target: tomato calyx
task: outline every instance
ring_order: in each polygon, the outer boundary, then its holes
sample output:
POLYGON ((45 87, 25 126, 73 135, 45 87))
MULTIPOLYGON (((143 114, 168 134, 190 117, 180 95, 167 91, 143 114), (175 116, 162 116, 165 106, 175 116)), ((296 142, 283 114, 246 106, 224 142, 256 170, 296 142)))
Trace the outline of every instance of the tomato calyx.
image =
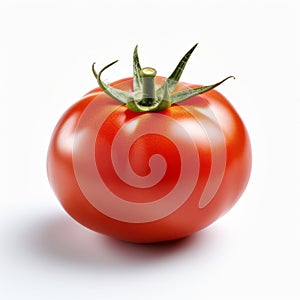
POLYGON ((191 55, 198 44, 195 44, 182 58, 172 73, 166 80, 163 85, 156 90, 155 87, 155 77, 157 73, 155 69, 150 67, 142 68, 141 67, 138 54, 138 46, 135 47, 133 55, 133 93, 115 88, 105 83, 101 78, 102 73, 108 68, 118 62, 117 60, 109 64, 103 68, 97 73, 95 69, 95 63, 93 63, 92 68, 93 73, 101 89, 108 95, 122 104, 132 111, 137 112, 153 112, 165 110, 174 104, 179 103, 192 97, 206 92, 218 86, 230 78, 234 78, 234 76, 229 76, 219 82, 211 85, 191 88, 174 93, 172 93, 179 81, 185 67, 191 55))

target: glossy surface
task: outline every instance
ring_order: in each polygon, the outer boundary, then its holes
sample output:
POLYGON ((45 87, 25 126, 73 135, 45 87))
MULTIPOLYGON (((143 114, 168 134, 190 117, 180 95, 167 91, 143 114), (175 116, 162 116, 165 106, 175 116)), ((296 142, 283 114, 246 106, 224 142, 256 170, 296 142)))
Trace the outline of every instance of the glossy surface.
MULTIPOLYGON (((246 187, 250 175, 251 165, 251 149, 248 134, 242 121, 230 103, 219 93, 213 90, 185 101, 180 105, 174 105, 165 111, 144 113, 133 113, 97 88, 86 95, 63 115, 55 128, 49 147, 47 166, 49 180, 56 195, 67 212, 81 224, 95 231, 127 241, 146 243, 177 239, 191 234, 209 225, 229 210, 237 201, 246 187)), ((128 78, 111 84, 120 89, 132 91, 132 79, 128 78)), ((175 91, 197 86, 179 83, 175 91)), ((157 85, 161 85, 165 78, 156 77, 157 85)))

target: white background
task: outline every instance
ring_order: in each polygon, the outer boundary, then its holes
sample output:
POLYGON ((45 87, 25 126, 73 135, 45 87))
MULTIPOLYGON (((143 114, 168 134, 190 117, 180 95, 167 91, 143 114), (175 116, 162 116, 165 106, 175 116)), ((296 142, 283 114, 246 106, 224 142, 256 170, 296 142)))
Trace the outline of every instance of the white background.
POLYGON ((260 0, 194 1, 188 0, 152 1, 66 1, 60 0, 4 1, 0 3, 0 53, 1 137, 0 160, 1 199, 0 216, 0 299, 266 299, 300 299, 300 237, 299 148, 300 114, 299 72, 300 68, 299 15, 298 1, 260 0), (154 66, 163 77, 169 75, 183 54, 196 42, 200 42, 182 77, 182 81, 203 84, 213 83, 229 75, 236 75, 236 80, 227 82, 218 88, 235 106, 249 130, 253 149, 253 170, 248 187, 238 203, 231 211, 208 228, 187 239, 161 245, 136 245, 117 241, 90 231, 77 224, 64 212, 49 186, 46 174, 46 153, 52 130, 62 113, 85 93, 97 86, 91 71, 91 64, 96 60, 98 68, 118 58, 120 62, 105 74, 106 80, 112 81, 131 75, 133 47, 138 44, 142 66, 154 66))

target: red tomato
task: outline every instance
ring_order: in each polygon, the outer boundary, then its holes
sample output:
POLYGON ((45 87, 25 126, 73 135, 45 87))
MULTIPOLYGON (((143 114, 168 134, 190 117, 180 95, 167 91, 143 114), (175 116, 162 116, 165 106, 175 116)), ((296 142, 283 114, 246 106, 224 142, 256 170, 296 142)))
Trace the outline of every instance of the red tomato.
MULTIPOLYGON (((67 212, 81 224, 95 231, 127 241, 143 243, 171 240, 187 236, 209 225, 229 210, 237 201, 246 187, 249 178, 251 166, 251 148, 247 131, 240 117, 226 98, 214 90, 190 98, 181 104, 175 104, 164 110, 156 112, 134 112, 117 102, 98 87, 87 94, 64 114, 55 128, 49 147, 47 166, 49 180, 58 198, 67 212)), ((133 78, 126 78, 111 84, 112 87, 131 92, 133 84, 133 78)), ((174 92, 197 86, 179 82, 174 92)), ((156 77, 156 85, 162 85, 166 79, 162 77, 156 77)))

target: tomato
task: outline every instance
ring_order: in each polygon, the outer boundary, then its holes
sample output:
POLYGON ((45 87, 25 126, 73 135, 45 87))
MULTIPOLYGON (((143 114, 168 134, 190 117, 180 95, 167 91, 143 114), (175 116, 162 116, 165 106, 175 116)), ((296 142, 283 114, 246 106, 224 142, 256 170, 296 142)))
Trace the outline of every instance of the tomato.
POLYGON ((227 99, 214 89, 215 85, 205 87, 177 82, 189 56, 193 50, 193 47, 179 64, 169 79, 157 76, 152 68, 140 69, 136 48, 134 59, 134 77, 126 78, 107 85, 102 82, 100 77, 103 70, 99 74, 93 69, 100 86, 88 93, 64 113, 54 130, 49 147, 47 162, 48 177, 53 190, 66 211, 77 221, 91 230, 123 240, 140 243, 156 242, 176 239, 187 236, 206 227, 223 215, 237 202, 246 187, 251 172, 251 149, 249 136, 241 118, 227 99), (125 97, 131 97, 133 88, 141 87, 142 95, 139 104, 127 102, 121 103, 125 97), (162 95, 163 106, 155 99, 155 90, 162 95), (176 100, 183 97, 188 99, 181 102, 176 100), (205 91, 201 94, 194 94, 201 89, 205 91), (177 101, 164 101, 169 98, 177 101))

